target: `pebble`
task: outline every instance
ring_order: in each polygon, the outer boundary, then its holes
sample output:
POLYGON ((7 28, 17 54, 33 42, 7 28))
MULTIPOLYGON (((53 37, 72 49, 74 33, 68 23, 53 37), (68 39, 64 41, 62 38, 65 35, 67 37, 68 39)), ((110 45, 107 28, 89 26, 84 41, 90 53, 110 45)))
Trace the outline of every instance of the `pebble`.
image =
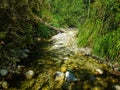
POLYGON ((96 71, 96 72, 101 75, 103 74, 103 70, 102 70, 98 68, 94 70, 96 71))
POLYGON ((65 60, 66 60, 70 59, 67 57, 62 58, 65 60))
POLYGON ((32 78, 35 74, 36 73, 32 70, 27 70, 29 71, 25 72, 25 75, 26 79, 32 79, 32 78))
POLYGON ((78 81, 78 80, 70 71, 66 71, 65 76, 65 80, 69 82, 74 81, 78 81))
POLYGON ((60 81, 64 79, 64 73, 59 71, 58 70, 55 74, 55 76, 54 76, 56 81, 60 81))
POLYGON ((119 85, 115 85, 113 86, 114 90, 120 90, 120 86, 119 85))
POLYGON ((6 69, 0 69, 0 75, 3 76, 7 75, 8 74, 8 70, 6 69))
POLYGON ((8 89, 8 82, 4 81, 2 83, 2 88, 4 89, 8 89))

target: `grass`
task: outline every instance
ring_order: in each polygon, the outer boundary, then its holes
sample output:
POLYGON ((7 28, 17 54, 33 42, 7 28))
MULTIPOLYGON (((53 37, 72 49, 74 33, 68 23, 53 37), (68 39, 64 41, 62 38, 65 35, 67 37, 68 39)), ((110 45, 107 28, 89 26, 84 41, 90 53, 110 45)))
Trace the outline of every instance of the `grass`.
POLYGON ((118 61, 120 57, 120 40, 119 42, 120 38, 120 29, 109 31, 106 30, 102 28, 102 24, 104 24, 100 21, 94 22, 90 22, 93 20, 88 19, 90 20, 86 20, 86 21, 82 26, 78 26, 79 30, 78 41, 78 45, 81 47, 87 47, 85 46, 93 48, 93 53, 104 58, 104 59, 108 59, 114 61, 118 61))

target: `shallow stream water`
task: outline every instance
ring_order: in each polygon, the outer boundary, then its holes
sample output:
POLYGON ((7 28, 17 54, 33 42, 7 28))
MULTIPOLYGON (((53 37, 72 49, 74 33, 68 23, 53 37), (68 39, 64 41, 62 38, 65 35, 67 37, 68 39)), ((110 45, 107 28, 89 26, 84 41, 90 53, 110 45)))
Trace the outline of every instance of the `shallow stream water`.
POLYGON ((43 46, 44 44, 48 44, 47 46, 42 48, 39 50, 40 54, 39 58, 37 58, 34 60, 32 60, 28 68, 26 69, 30 69, 34 71, 35 72, 35 76, 31 79, 26 79, 24 76, 17 78, 12 82, 10 81, 8 90, 120 90, 120 79, 119 75, 115 75, 110 72, 112 72, 112 68, 105 63, 101 63, 99 60, 95 60, 95 59, 89 56, 85 56, 87 53, 87 55, 92 53, 92 51, 91 49, 87 47, 83 48, 78 48, 77 45, 76 41, 77 35, 77 30, 73 29, 74 30, 68 30, 64 32, 66 33, 60 33, 50 38, 49 40, 42 42, 43 46), (66 72, 68 72, 72 73, 72 76, 70 76, 71 74, 67 77, 66 72), (72 77, 73 76, 77 79, 68 79, 72 77), (59 73, 61 74, 57 75, 59 71, 59 73))

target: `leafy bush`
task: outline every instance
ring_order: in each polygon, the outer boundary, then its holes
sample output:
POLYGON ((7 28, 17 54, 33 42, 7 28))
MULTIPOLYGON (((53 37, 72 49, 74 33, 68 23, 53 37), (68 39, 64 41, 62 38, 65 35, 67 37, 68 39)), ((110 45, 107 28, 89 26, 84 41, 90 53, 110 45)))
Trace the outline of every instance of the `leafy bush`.
POLYGON ((43 19, 46 18, 46 21, 50 23, 54 26, 59 27, 76 27, 78 22, 80 21, 80 17, 82 17, 83 11, 82 7, 84 7, 82 0, 64 0, 66 1, 62 0, 63 1, 59 0, 46 0, 43 4, 44 8, 42 12, 47 13, 43 15, 45 17, 42 17, 43 19))
POLYGON ((41 24, 37 22, 35 17, 33 16, 36 15, 39 13, 39 15, 41 15, 40 6, 42 1, 36 0, 32 1, 28 0, 19 0, 21 1, 15 0, 11 1, 7 0, 3 0, 1 1, 0 2, 0 38, 0 68, 8 68, 15 69, 16 65, 16 63, 22 61, 20 60, 26 59, 29 55, 29 51, 33 50, 34 47, 37 46, 36 39, 35 41, 36 36, 39 37, 44 36, 42 37, 46 37, 50 36, 50 32, 47 30, 49 30, 46 26, 41 24))
POLYGON ((35 24, 34 32, 37 37, 48 38, 52 35, 56 33, 55 32, 51 30, 50 29, 50 28, 43 24, 39 23, 36 25, 35 24))

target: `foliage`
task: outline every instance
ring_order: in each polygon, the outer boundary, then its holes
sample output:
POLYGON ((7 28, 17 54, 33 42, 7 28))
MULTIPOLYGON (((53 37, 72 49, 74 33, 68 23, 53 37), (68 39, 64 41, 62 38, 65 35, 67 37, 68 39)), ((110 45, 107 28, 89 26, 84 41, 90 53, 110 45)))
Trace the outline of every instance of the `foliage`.
POLYGON ((37 46, 36 39, 34 38, 38 37, 42 37, 40 36, 46 37, 50 36, 51 33, 49 32, 47 27, 37 22, 35 17, 33 16, 36 15, 41 15, 41 11, 40 6, 43 1, 35 0, 19 0, 21 1, 15 0, 11 1, 7 0, 3 0, 1 1, 0 2, 0 38, 0 59, 1 65, 0 63, 0 68, 10 68, 12 69, 16 67, 16 63, 21 61, 22 60, 26 59, 29 55, 30 52, 32 52, 31 49, 32 51, 34 47, 37 46))
POLYGON ((87 19, 85 23, 82 25, 78 25, 78 29, 80 29, 78 36, 78 45, 81 46, 88 46, 93 47, 94 41, 94 39, 98 36, 98 32, 100 32, 97 30, 101 28, 101 22, 97 21, 96 24, 93 23, 91 19, 87 19))
POLYGON ((25 50, 31 51, 35 47, 38 45, 35 38, 39 37, 42 38, 48 38, 55 33, 51 31, 46 25, 42 24, 38 21, 37 17, 41 18, 43 21, 48 23, 56 27, 78 27, 79 31, 78 40, 78 45, 81 46, 89 46, 93 48, 94 49, 94 53, 103 57, 107 59, 116 60, 118 60, 120 56, 120 40, 119 42, 120 36, 120 13, 119 15, 120 9, 120 1, 118 0, 87 0, 19 0, 21 1, 15 0, 4 0, 0 1, 0 54, 0 60, 2 63, 0 64, 0 68, 9 66, 16 65, 16 63, 26 58, 29 54, 28 52, 25 52, 25 50))
MULTIPOLYGON (((96 54, 105 58, 105 59, 114 60, 119 60, 120 56, 120 47, 119 43, 120 35, 120 19, 119 15, 120 7, 119 0, 112 0, 106 1, 108 0, 104 0, 98 1, 100 0, 95 0, 94 2, 90 3, 89 7, 88 7, 90 11, 89 10, 90 17, 87 17, 87 18, 83 25, 79 25, 79 29, 78 44, 80 46, 89 46, 93 48, 94 50, 93 49, 94 54, 96 54)), ((88 12, 84 12, 87 13, 88 15, 88 12)))
POLYGON ((35 35, 38 37, 47 38, 51 37, 51 35, 55 34, 55 32, 51 30, 49 29, 51 28, 46 27, 46 25, 39 23, 36 25, 35 24, 34 31, 35 35))
POLYGON ((97 39, 95 46, 94 44, 94 49, 95 53, 107 59, 112 60, 118 60, 120 57, 119 58, 120 53, 119 50, 120 52, 120 47, 119 43, 120 37, 120 30, 118 30, 113 32, 112 32, 105 35, 106 36, 101 37, 101 39, 97 39))
POLYGON ((77 23, 80 21, 80 17, 82 17, 83 10, 82 7, 84 7, 82 3, 83 3, 82 0, 45 0, 43 4, 44 8, 42 11, 43 13, 41 17, 48 22, 52 24, 51 25, 58 27, 76 27, 77 23))

